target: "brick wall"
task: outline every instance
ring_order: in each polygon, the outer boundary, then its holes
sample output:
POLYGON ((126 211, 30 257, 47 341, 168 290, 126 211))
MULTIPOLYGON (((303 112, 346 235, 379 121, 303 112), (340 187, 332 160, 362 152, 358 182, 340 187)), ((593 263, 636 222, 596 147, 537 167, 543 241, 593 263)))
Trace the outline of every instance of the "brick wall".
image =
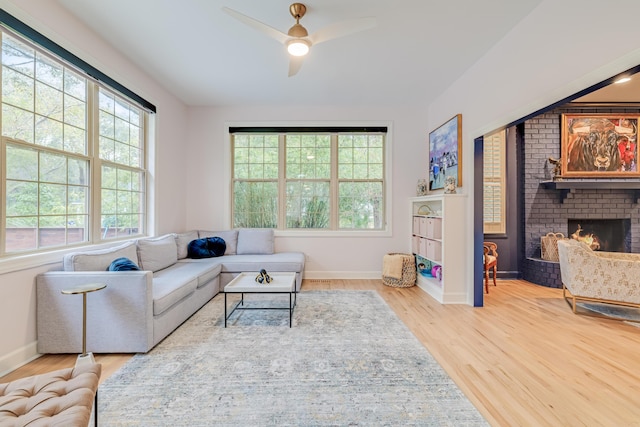
POLYGON ((592 219, 630 219, 630 251, 640 253, 640 206, 636 201, 631 190, 605 189, 574 189, 562 203, 559 191, 542 188, 539 182, 552 179, 552 166, 547 162, 548 157, 560 158, 560 119, 562 113, 609 113, 613 112, 638 113, 640 110, 600 108, 579 110, 557 109, 526 121, 524 125, 524 158, 521 170, 523 181, 523 209, 524 251, 521 262, 523 278, 534 283, 552 287, 561 287, 561 283, 558 264, 540 260, 540 237, 549 232, 559 232, 568 235, 567 222, 569 218, 592 219))

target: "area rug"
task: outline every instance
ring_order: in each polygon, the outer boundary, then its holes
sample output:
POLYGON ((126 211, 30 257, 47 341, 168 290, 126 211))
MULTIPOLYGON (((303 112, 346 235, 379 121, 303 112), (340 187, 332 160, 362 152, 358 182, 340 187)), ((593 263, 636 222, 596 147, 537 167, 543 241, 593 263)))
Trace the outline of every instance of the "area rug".
POLYGON ((577 306, 589 311, 603 316, 625 321, 627 323, 632 324, 635 326, 640 326, 640 308, 620 306, 612 304, 598 303, 578 302, 577 306))
MULTIPOLYGON (((485 420, 435 360, 375 291, 308 291, 299 294, 291 329, 288 311, 270 310, 248 310, 234 313, 224 329, 224 295, 218 295, 149 353, 136 355, 99 387, 99 421, 102 426, 458 426, 487 426, 485 420)), ((258 295, 246 304, 288 305, 288 297, 258 295)))

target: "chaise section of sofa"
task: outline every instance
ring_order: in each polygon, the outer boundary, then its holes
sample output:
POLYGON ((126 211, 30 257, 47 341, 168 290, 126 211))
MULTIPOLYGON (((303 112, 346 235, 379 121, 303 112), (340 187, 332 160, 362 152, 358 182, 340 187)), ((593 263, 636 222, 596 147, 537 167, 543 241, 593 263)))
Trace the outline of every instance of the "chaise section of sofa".
POLYGON ((82 296, 61 294, 63 290, 91 283, 105 283, 107 288, 87 294, 87 350, 97 353, 144 353, 151 349, 223 289, 225 285, 242 272, 258 271, 263 268, 271 272, 296 272, 296 290, 300 290, 304 272, 305 255, 301 252, 275 252, 274 232, 270 229, 238 229, 219 231, 191 231, 128 242, 100 251, 80 251, 64 256, 63 271, 53 271, 40 274, 36 279, 38 352, 43 353, 79 353, 82 348, 82 296), (219 237, 225 241, 226 249, 224 255, 210 258, 194 259, 188 257, 188 246, 192 241, 206 237, 219 237), (110 265, 118 258, 125 258, 139 267, 139 271, 107 271, 110 265))
POLYGON ((124 353, 147 352, 218 293, 219 275, 222 266, 215 264, 177 264, 177 247, 174 234, 154 239, 143 239, 104 250, 80 252, 65 256, 63 263, 65 271, 53 271, 38 275, 36 279, 38 351, 42 353, 74 353, 82 351, 82 298, 77 295, 63 295, 62 290, 90 283, 105 283, 107 288, 87 295, 87 350, 98 353, 124 353), (106 271, 113 260, 124 257, 130 259, 146 270, 134 271, 106 271))
MULTIPOLYGON (((274 231, 270 229, 241 228, 233 230, 217 231, 198 230, 198 238, 215 237, 220 237, 225 240, 227 247, 224 256, 215 259, 221 262, 220 291, 236 276, 244 272, 258 272, 262 269, 272 272, 296 272, 296 292, 300 291, 304 275, 305 257, 304 252, 276 252, 274 231)), ((201 260, 185 259, 180 262, 197 262, 201 260)))

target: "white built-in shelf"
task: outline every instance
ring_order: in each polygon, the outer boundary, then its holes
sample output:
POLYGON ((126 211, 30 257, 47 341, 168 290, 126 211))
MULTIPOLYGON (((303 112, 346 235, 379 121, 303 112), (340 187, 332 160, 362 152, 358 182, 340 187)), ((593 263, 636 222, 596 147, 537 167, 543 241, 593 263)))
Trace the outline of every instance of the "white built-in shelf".
POLYGON ((464 246, 465 236, 464 214, 466 202, 466 194, 441 194, 433 196, 423 196, 410 198, 412 217, 411 249, 413 254, 425 259, 433 265, 440 265, 442 269, 442 275, 441 279, 423 275, 417 270, 417 285, 441 303, 467 303, 467 294, 465 284, 465 255, 467 251, 464 246))

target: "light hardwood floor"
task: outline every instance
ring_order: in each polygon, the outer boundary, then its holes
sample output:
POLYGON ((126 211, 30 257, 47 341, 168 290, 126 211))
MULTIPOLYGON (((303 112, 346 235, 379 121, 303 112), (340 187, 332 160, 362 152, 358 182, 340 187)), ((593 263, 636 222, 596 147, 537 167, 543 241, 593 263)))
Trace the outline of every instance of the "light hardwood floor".
MULTIPOLYGON (((400 289, 387 287, 378 280, 305 280, 302 290, 376 290, 444 368, 492 426, 640 426, 640 327, 613 320, 574 314, 562 297, 561 290, 537 286, 521 280, 499 280, 497 287, 490 286, 490 294, 485 296, 485 307, 477 308, 461 305, 440 305, 418 287, 400 289)), ((74 365, 75 355, 46 355, 1 378, 0 382, 74 365)), ((103 381, 129 359, 130 355, 97 355, 96 359, 103 364, 103 381)))

